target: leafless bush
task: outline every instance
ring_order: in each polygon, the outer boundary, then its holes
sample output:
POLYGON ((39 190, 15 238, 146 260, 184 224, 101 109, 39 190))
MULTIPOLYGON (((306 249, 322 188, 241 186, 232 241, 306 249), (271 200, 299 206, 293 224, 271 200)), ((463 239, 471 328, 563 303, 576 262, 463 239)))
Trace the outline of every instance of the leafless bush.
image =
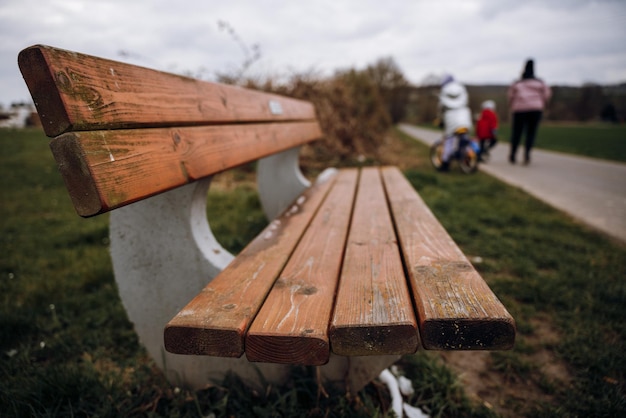
POLYGON ((366 160, 376 160, 378 149, 383 142, 385 133, 391 125, 403 118, 408 98, 409 84, 397 65, 391 57, 381 59, 364 70, 351 69, 338 71, 330 77, 321 75, 313 71, 295 73, 287 77, 269 76, 264 78, 247 76, 249 67, 261 57, 260 47, 256 44, 249 46, 240 38, 233 27, 227 22, 219 21, 218 26, 221 31, 226 31, 243 52, 245 60, 239 69, 217 73, 217 81, 280 94, 310 101, 314 104, 324 136, 323 141, 318 141, 305 152, 316 154, 314 160, 320 161, 324 164, 343 165, 366 160))
POLYGON ((284 83, 271 78, 262 79, 248 79, 236 83, 245 87, 263 90, 310 101, 314 104, 324 136, 323 140, 317 142, 309 152, 315 153, 316 158, 326 164, 342 165, 359 160, 376 158, 377 150, 383 140, 385 133, 392 123, 379 90, 367 73, 351 69, 337 72, 332 77, 323 77, 313 72, 306 72, 292 75, 284 83))

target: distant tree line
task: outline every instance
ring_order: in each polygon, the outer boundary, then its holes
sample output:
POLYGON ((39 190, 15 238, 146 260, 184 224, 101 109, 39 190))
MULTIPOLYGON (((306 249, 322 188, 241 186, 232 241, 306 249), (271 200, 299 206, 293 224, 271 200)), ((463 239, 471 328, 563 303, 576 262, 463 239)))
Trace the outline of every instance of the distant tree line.
MULTIPOLYGON (((615 123, 623 123, 626 119, 626 83, 605 86, 594 84, 586 84, 580 87, 562 86, 551 86, 553 95, 545 113, 545 119, 553 121, 575 121, 579 122, 600 121, 615 123)), ((438 86, 432 85, 430 86, 410 87, 409 99, 407 106, 407 121, 422 124, 431 122, 436 117, 438 86)), ((467 85, 468 92, 470 97, 470 107, 474 113, 479 113, 481 102, 490 99, 495 101, 500 119, 505 122, 509 120, 509 111, 506 97, 508 86, 502 85, 467 85)))
MULTIPOLYGON (((333 164, 364 158, 377 158, 377 150, 382 143, 389 127, 399 122, 431 124, 437 116, 439 85, 411 86, 392 57, 380 59, 361 70, 353 69, 338 70, 331 76, 321 76, 314 72, 293 74, 288 77, 267 77, 263 79, 242 76, 243 71, 220 75, 219 81, 272 92, 311 101, 315 106, 324 135, 324 141, 314 146, 315 160, 333 164)), ((545 114, 545 119, 553 121, 604 121, 616 123, 626 121, 626 83, 618 85, 604 86, 589 84, 581 87, 551 86, 553 95, 545 114)), ((501 122, 509 122, 509 111, 506 98, 508 85, 467 85, 472 113, 479 115, 482 101, 494 99, 501 122)))

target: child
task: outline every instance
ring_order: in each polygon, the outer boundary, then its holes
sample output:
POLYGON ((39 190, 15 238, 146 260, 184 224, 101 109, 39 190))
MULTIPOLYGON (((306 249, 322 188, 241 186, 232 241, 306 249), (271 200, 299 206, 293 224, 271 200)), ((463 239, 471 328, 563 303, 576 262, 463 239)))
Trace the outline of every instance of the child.
POLYGON ((481 103, 482 111, 476 125, 476 135, 480 144, 480 155, 482 156, 487 149, 487 151, 495 146, 497 142, 497 138, 498 118, 495 112, 495 102, 492 100, 488 100, 481 103))
POLYGON ((471 114, 468 104, 468 96, 466 88, 461 84, 455 81, 452 76, 446 76, 443 80, 439 98, 439 110, 443 124, 445 137, 441 171, 446 171, 449 166, 449 161, 454 153, 469 140, 467 134, 472 128, 472 121, 471 114))

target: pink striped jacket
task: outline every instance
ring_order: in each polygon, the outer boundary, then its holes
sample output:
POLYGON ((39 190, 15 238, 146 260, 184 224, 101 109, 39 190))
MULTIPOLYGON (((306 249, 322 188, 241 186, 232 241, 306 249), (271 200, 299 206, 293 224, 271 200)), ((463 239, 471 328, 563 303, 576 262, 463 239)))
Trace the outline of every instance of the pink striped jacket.
POLYGON ((517 112, 543 110, 551 95, 551 89, 541 79, 524 79, 517 81, 510 86, 508 90, 508 99, 509 107, 511 112, 517 112))

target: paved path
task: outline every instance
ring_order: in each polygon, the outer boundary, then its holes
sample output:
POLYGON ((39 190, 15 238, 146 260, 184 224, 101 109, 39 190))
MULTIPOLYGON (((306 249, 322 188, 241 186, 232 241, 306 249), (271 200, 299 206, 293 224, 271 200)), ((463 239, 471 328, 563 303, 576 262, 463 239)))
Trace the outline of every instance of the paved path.
MULTIPOLYGON (((603 160, 593 159, 534 149, 531 156, 532 162, 528 167, 521 164, 512 165, 508 161, 509 143, 500 143, 491 151, 491 162, 480 165, 480 170, 521 189, 581 221, 626 243, 626 164, 610 162, 603 160)), ((403 124, 399 128, 409 135, 429 145, 441 136, 440 132, 416 127, 411 125, 403 124)), ((523 147, 518 152, 518 161, 523 154, 523 147)))

